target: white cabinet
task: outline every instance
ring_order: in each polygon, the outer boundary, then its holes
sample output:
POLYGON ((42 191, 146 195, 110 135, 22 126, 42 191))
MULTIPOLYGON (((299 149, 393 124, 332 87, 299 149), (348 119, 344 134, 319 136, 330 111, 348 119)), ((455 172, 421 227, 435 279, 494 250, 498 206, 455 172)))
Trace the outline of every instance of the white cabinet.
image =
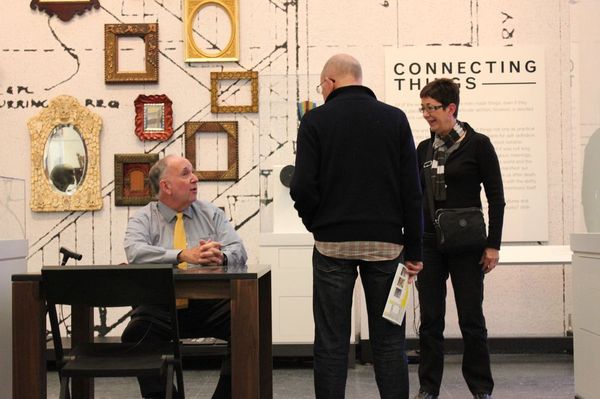
MULTIPOLYGON (((259 242, 260 250, 260 264, 271 264, 272 292, 272 308, 273 344, 312 344, 314 339, 314 325, 312 309, 312 254, 314 243, 312 234, 306 233, 275 233, 273 234, 261 234, 259 242)), ((355 342, 355 324, 357 320, 355 316, 351 337, 351 343, 355 342)), ((358 309, 357 302, 359 298, 357 295, 358 289, 355 289, 355 298, 354 309, 358 309)))
POLYGON ((574 362, 575 392, 577 398, 586 399, 600 398, 600 384, 598 384, 598 376, 600 376, 600 313, 598 309, 600 302, 600 233, 591 234, 571 234, 571 247, 573 251, 573 301, 574 335, 574 362))

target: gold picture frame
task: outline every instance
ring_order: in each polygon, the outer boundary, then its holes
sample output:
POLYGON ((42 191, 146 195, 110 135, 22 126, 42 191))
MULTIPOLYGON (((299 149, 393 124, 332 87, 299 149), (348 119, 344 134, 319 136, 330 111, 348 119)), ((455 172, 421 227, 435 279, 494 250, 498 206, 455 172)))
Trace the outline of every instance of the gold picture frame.
POLYGON ((37 9, 44 12, 50 16, 56 15, 62 21, 66 22, 73 18, 76 15, 80 15, 93 8, 97 9, 100 8, 99 0, 70 0, 60 1, 54 0, 50 1, 40 0, 32 0, 30 4, 31 9, 37 9))
POLYGON ((105 24, 105 83, 153 83, 158 82, 158 74, 159 72, 158 23, 149 23, 145 24, 105 24), (118 39, 125 36, 133 36, 142 38, 145 45, 145 71, 125 71, 119 72, 118 67, 118 39))
POLYGON ((238 0, 184 0, 184 28, 185 62, 218 62, 239 61, 239 11, 238 0), (219 52, 213 54, 202 50, 196 44, 194 37, 195 32, 193 22, 195 17, 202 9, 209 5, 220 7, 229 17, 231 33, 230 39, 226 46, 219 52))
POLYGON ((158 153, 152 153, 148 154, 114 154, 115 188, 115 206, 143 206, 155 199, 151 187, 149 179, 149 172, 152 165, 158 161, 159 157, 158 153))
POLYGON ((185 122, 185 156, 195 169, 197 164, 196 147, 195 139, 197 134, 206 133, 227 133, 227 144, 228 166, 227 170, 202 171, 194 169, 194 173, 199 180, 204 181, 238 181, 238 121, 220 121, 218 122, 185 122))
POLYGON ((62 95, 50 100, 48 107, 28 121, 31 143, 31 192, 30 207, 32 211, 41 212, 98 210, 103 206, 100 184, 100 133, 102 126, 101 117, 80 104, 74 97, 62 95), (64 137, 68 132, 74 140, 64 137))
POLYGON ((228 72, 210 72, 211 86, 211 113, 258 113, 258 71, 230 71, 228 72), (251 105, 219 105, 218 100, 219 96, 218 89, 218 84, 220 80, 250 80, 251 86, 251 105))

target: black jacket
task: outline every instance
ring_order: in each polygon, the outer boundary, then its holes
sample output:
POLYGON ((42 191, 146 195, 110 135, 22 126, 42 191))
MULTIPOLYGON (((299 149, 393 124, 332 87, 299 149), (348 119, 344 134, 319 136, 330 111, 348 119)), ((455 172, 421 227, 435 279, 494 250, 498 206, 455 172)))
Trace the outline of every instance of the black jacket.
POLYGON ((299 127, 295 170, 290 187, 295 206, 307 229, 313 233, 316 240, 328 242, 351 241, 381 241, 405 245, 405 260, 422 260, 422 212, 421 205, 422 193, 418 175, 415 146, 408 120, 401 110, 378 101, 370 89, 363 86, 346 86, 335 90, 329 95, 325 104, 310 111, 303 118, 299 127))
MULTIPOLYGON (((488 137, 475 131, 466 123, 462 122, 466 130, 466 134, 458 148, 449 155, 444 167, 447 200, 435 203, 436 209, 443 208, 481 207, 481 184, 483 184, 488 204, 489 227, 488 238, 488 247, 500 249, 505 202, 501 173, 498 158, 494 148, 488 137)), ((427 160, 428 150, 431 145, 432 138, 422 141, 417 148, 420 172, 422 176, 423 191, 426 189, 423 174, 423 165, 427 160)), ((424 193, 425 233, 435 233, 430 214, 428 202, 424 193)))

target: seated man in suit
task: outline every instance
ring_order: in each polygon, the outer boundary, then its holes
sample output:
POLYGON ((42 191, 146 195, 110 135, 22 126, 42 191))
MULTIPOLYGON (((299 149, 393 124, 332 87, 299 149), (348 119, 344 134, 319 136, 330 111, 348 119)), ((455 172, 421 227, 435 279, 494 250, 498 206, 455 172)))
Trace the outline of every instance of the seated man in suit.
MULTIPOLYGON (((124 245, 128 263, 170 263, 184 268, 189 264, 209 265, 246 264, 247 255, 241 239, 220 209, 208 202, 197 199, 197 178, 189 161, 181 156, 169 155, 158 161, 149 172, 150 183, 159 201, 150 203, 136 213, 129 221, 125 235, 124 245)), ((181 337, 214 337, 228 341, 230 336, 230 306, 228 300, 191 300, 178 310, 178 319, 181 337)), ((122 335, 123 342, 135 342, 168 339, 170 333, 168 329, 168 311, 150 306, 139 306, 133 311, 131 320, 122 335)), ((144 377, 139 379, 142 396, 146 398, 164 398, 165 382, 155 378, 144 377)), ((213 399, 231 397, 231 378, 227 359, 222 367, 221 374, 213 399)))

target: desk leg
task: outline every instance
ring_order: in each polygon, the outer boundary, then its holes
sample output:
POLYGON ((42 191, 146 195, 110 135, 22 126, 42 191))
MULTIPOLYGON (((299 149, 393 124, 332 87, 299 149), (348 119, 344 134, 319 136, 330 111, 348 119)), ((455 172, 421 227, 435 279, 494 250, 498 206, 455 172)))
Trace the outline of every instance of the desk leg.
POLYGON ((23 399, 46 398, 46 377, 45 352, 46 348, 45 333, 45 307, 41 300, 40 285, 39 281, 19 281, 12 283, 12 329, 13 359, 12 390, 14 399, 23 399))
POLYGON ((258 280, 232 280, 231 285, 231 352, 232 364, 232 397, 236 399, 259 399, 260 389, 259 334, 259 309, 258 280))
MULTIPOLYGON (((74 346, 81 343, 92 342, 93 338, 93 310, 87 307, 77 306, 73 306, 71 310, 72 328, 72 345, 74 346)), ((72 387, 73 398, 94 399, 94 382, 92 378, 87 379, 81 378, 73 378, 71 385, 72 387)))
POLYGON ((272 366, 272 340, 271 285, 271 271, 259 279, 259 319, 260 347, 259 351, 260 361, 260 399, 272 399, 273 395, 272 366))

